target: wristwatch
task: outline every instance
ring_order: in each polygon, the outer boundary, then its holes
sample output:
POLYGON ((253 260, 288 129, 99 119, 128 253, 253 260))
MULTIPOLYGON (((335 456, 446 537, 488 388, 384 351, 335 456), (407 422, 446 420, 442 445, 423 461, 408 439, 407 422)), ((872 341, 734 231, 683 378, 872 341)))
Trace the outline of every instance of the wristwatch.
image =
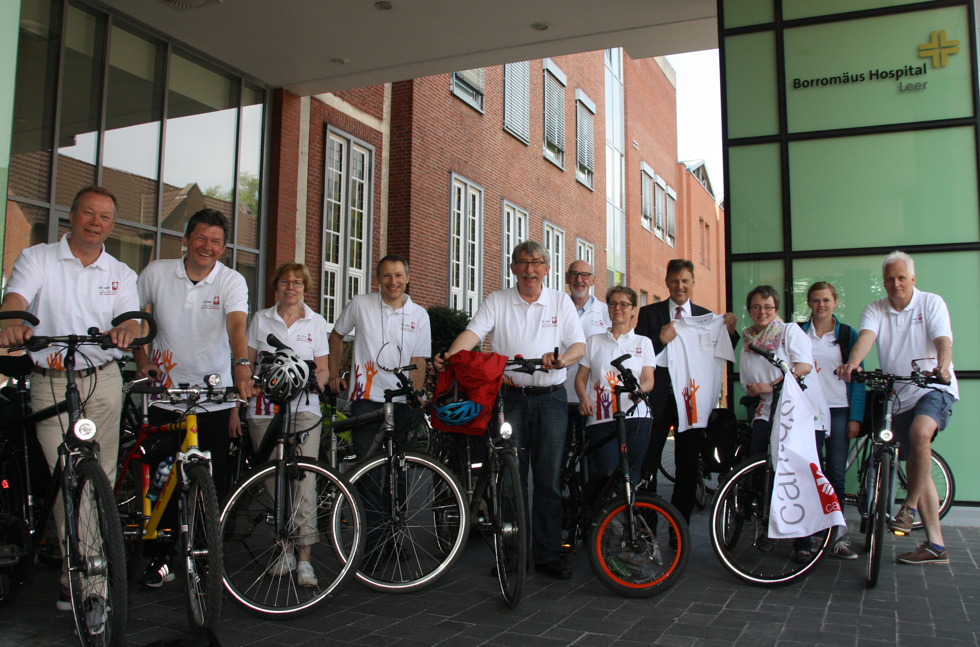
POLYGON ((240 366, 240 365, 244 366, 251 367, 252 365, 249 359, 245 358, 239 358, 241 359, 237 359, 234 363, 233 366, 240 366))

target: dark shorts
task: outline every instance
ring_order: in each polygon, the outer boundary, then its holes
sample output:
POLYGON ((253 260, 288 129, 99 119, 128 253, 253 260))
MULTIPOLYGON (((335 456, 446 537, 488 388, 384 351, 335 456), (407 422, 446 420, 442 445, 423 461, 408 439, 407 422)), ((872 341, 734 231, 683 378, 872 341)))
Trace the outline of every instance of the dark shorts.
POLYGON ((910 428, 915 417, 922 415, 929 417, 937 423, 937 429, 933 436, 933 441, 937 433, 945 429, 952 413, 953 396, 945 391, 931 390, 920 398, 913 408, 893 416, 892 429, 899 444, 899 460, 906 460, 910 443, 910 428))

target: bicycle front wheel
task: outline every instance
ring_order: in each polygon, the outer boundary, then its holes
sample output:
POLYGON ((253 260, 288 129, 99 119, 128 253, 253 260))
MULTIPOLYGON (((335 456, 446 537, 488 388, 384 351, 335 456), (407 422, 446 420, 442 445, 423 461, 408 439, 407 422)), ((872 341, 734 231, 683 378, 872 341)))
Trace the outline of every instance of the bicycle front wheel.
POLYGON ((870 535, 868 569, 867 586, 871 588, 876 586, 879 576, 882 557, 886 522, 888 514, 889 501, 888 490, 890 482, 893 455, 889 452, 882 450, 879 454, 876 466, 876 481, 873 493, 872 517, 868 529, 870 535))
POLYGON ((615 498, 597 515, 590 527, 588 541, 588 558, 594 574, 604 586, 621 596, 633 598, 644 598, 663 593, 676 583, 687 562, 690 551, 690 539, 687 525, 678 511, 656 494, 637 494, 632 511, 625 496, 615 498))
POLYGON ((127 596, 126 561, 120 523, 111 486, 104 472, 94 459, 82 459, 74 467, 77 484, 71 495, 72 501, 66 522, 71 524, 67 554, 70 589, 77 633, 82 644, 88 646, 114 646, 123 644, 127 615, 127 596))
POLYGON ((455 476, 441 463, 424 454, 405 452, 403 460, 380 455, 370 457, 353 467, 349 477, 361 497, 367 536, 364 557, 356 578, 372 589, 390 592, 406 592, 426 586, 444 575, 460 556, 467 540, 469 528, 469 512, 466 497, 455 476))
POLYGON ((223 543, 224 586, 238 605, 257 615, 276 618, 294 617, 311 611, 348 583, 355 573, 363 548, 364 537, 360 502, 353 488, 345 478, 327 464, 309 459, 300 459, 293 463, 286 463, 279 472, 275 461, 264 463, 245 476, 228 497, 221 514, 220 533, 223 543), (278 525, 275 501, 276 478, 284 479, 282 498, 278 525), (297 559, 309 550, 309 573, 297 559))
POLYGON ((492 519, 494 547, 498 578, 505 603, 512 608, 519 603, 526 574, 527 546, 527 532, 524 503, 517 458, 513 452, 497 450, 495 461, 499 461, 494 474, 495 480, 490 498, 489 508, 492 519))
POLYGON ((768 533, 769 521, 769 503, 764 493, 770 490, 772 474, 768 464, 768 457, 760 455, 743 462, 727 475, 713 497, 709 530, 713 550, 724 568, 743 581, 761 586, 777 586, 787 584, 811 571, 827 549, 833 533, 832 528, 821 531, 808 538, 770 538, 768 533), (809 555, 806 560, 797 559, 798 547, 805 542, 809 555))
MULTIPOLYGON (((955 483, 951 469, 943 457, 933 450, 931 464, 931 472, 938 496, 939 512, 939 519, 944 518, 949 511, 954 501, 955 493, 955 483)), ((902 463, 897 463, 898 475, 895 497, 896 503, 902 504, 907 496, 907 482, 905 470, 902 463)), ((918 530, 924 527, 921 517, 916 516, 912 529, 918 530)))
POLYGON ((218 502, 212 477, 206 465, 192 464, 186 467, 188 486, 180 500, 183 508, 182 519, 186 526, 184 549, 184 558, 190 620, 193 626, 215 630, 221 615, 223 565, 218 502))

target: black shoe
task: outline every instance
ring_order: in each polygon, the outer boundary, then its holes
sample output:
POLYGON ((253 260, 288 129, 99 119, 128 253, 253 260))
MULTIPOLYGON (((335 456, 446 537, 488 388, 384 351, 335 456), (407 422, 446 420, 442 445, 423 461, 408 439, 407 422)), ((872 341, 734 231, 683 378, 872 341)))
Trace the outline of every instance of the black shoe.
POLYGON ((572 571, 571 567, 561 560, 557 559, 545 563, 535 564, 534 568, 536 572, 545 574, 555 579, 565 580, 572 578, 572 571))
POLYGON ((764 553, 771 553, 775 547, 775 540, 771 539, 764 533, 758 536, 755 543, 757 549, 764 553))
POLYGON ((138 587, 142 589, 158 589, 162 587, 164 583, 174 581, 175 575, 170 566, 166 557, 158 557, 151 561, 138 583, 138 587))

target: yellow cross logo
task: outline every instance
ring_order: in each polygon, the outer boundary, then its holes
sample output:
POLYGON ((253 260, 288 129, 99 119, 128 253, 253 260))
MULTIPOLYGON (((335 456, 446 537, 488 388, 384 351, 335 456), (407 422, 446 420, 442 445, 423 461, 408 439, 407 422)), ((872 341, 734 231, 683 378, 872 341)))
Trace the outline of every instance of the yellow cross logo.
POLYGON ((947 40, 945 30, 940 30, 931 32, 930 41, 919 46, 919 57, 932 58, 933 67, 943 67, 947 65, 949 55, 960 52, 959 44, 959 40, 947 40))

